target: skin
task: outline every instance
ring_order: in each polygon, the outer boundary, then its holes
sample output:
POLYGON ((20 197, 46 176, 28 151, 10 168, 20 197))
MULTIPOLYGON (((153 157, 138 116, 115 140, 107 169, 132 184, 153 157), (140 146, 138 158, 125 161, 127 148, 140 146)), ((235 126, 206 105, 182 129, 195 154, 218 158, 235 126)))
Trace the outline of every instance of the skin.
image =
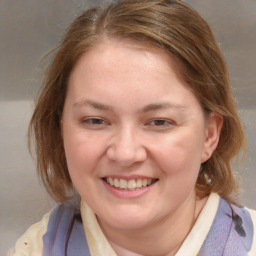
POLYGON ((194 189, 201 163, 207 161, 217 146, 222 123, 222 119, 218 115, 213 114, 206 118, 199 102, 179 75, 175 68, 175 64, 160 50, 140 46, 128 41, 108 40, 95 46, 82 56, 73 69, 69 81, 62 119, 62 131, 65 151, 70 175, 75 186, 81 196, 96 214, 100 225, 108 240, 118 255, 126 256, 131 255, 175 255, 194 223, 205 203, 206 198, 197 198, 194 189), (142 193, 138 195, 138 191, 128 191, 120 195, 103 180, 107 177, 128 179, 151 178, 157 180, 142 193))

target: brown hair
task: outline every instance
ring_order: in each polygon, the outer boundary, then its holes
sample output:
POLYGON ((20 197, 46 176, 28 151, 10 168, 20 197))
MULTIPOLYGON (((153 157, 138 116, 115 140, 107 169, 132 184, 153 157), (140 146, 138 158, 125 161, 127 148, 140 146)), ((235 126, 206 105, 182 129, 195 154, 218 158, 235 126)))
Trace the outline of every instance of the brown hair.
POLYGON ((69 76, 79 57, 85 52, 105 38, 129 39, 141 44, 148 44, 162 49, 179 64, 181 75, 198 99, 206 115, 212 112, 216 112, 223 117, 223 125, 218 146, 209 160, 203 164, 196 185, 197 195, 204 196, 213 191, 231 202, 235 202, 238 189, 237 182, 231 167, 231 160, 246 144, 244 134, 236 110, 230 86, 228 72, 222 55, 209 26, 196 11, 181 1, 176 0, 119 0, 87 10, 72 23, 64 38, 58 47, 54 58, 45 76, 44 86, 36 104, 29 128, 30 146, 33 135, 35 139, 35 148, 37 156, 37 168, 39 175, 48 191, 57 201, 62 201, 72 197, 74 191, 67 167, 61 134, 60 123, 67 87, 69 76))

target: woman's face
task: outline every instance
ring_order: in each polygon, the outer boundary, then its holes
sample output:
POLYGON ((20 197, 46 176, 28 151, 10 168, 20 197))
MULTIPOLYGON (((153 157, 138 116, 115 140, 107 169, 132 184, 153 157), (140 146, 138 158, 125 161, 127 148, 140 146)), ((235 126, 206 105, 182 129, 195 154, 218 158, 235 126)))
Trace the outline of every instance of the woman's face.
POLYGON ((123 41, 109 41, 98 45, 82 56, 76 65, 70 77, 62 118, 62 131, 68 168, 74 185, 82 197, 96 214, 101 222, 116 228, 128 229, 141 228, 164 219, 170 217, 176 212, 195 202, 194 186, 197 178, 201 163, 207 160, 216 146, 218 138, 218 130, 215 118, 206 120, 198 100, 176 73, 173 67, 176 66, 159 50, 139 47, 133 44, 123 41))

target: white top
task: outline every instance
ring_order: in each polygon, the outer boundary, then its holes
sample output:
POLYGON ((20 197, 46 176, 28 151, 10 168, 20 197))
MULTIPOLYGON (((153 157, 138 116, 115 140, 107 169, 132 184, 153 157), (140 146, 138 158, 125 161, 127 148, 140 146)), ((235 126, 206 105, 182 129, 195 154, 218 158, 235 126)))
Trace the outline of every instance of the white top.
MULTIPOLYGON (((185 255, 196 256, 200 250, 214 220, 218 207, 220 198, 216 193, 212 193, 209 197, 197 220, 189 234, 176 254, 176 256, 183 256, 185 255)), ((108 242, 98 223, 95 215, 85 202, 81 201, 81 214, 88 244, 92 256, 93 255, 112 256, 117 256, 108 242)), ((15 247, 10 252, 7 256, 38 256, 42 255, 43 242, 42 238, 47 229, 50 212, 43 217, 41 221, 31 226, 25 233, 16 243, 15 247)), ((256 256, 256 235, 254 235, 252 248, 248 255, 249 256, 256 256)), ((256 211, 248 209, 250 211, 254 226, 254 234, 256 234, 256 211)))

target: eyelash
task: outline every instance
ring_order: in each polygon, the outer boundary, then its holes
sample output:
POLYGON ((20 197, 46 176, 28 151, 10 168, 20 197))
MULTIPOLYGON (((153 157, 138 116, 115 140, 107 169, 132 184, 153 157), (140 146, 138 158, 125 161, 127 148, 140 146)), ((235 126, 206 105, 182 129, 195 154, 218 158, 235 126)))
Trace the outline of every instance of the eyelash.
MULTIPOLYGON (((105 121, 103 118, 97 117, 89 117, 84 119, 80 122, 88 128, 99 129, 104 127, 110 125, 109 122, 105 121)), ((145 124, 146 127, 150 127, 150 129, 166 129, 171 128, 174 124, 173 120, 172 122, 171 120, 158 118, 159 119, 153 119, 146 123, 145 124)))
POLYGON ((104 118, 96 117, 89 117, 85 119, 84 119, 80 122, 83 122, 81 123, 89 127, 95 127, 93 128, 98 127, 96 128, 100 127, 99 128, 103 126, 110 124, 103 119, 104 118))
POLYGON ((171 121, 166 119, 154 119, 152 120, 145 125, 148 125, 153 126, 161 129, 168 128, 174 125, 175 124, 171 121), (159 123, 157 125, 157 121, 158 122, 160 122, 160 126, 159 123))

